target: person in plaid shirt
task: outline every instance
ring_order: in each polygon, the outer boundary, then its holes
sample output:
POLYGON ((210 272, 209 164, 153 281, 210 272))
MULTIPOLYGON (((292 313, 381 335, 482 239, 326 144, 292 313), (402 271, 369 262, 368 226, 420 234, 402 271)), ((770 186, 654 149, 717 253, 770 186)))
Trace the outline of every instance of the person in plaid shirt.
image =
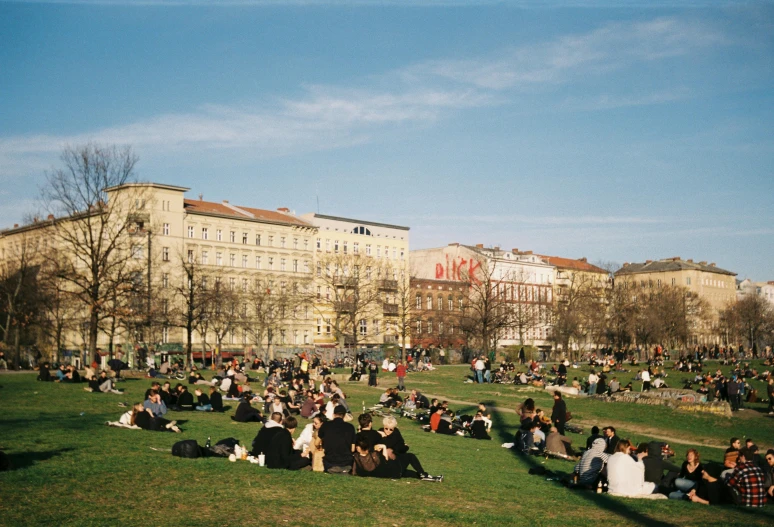
POLYGON ((753 454, 748 448, 744 447, 739 452, 735 469, 728 479, 727 484, 738 491, 741 497, 741 505, 752 507, 764 507, 766 500, 765 473, 752 462, 753 454))

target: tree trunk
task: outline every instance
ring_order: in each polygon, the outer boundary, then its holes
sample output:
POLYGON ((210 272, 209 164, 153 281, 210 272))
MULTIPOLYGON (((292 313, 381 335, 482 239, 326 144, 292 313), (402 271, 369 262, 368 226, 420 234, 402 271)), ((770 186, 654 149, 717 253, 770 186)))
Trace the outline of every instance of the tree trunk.
POLYGON ((15 365, 17 370, 21 368, 21 361, 20 338, 20 326, 17 324, 15 328, 14 344, 15 354, 15 365))
POLYGON ((91 309, 90 314, 89 340, 87 352, 87 361, 90 356, 93 360, 98 362, 96 351, 97 349, 98 327, 98 314, 97 309, 94 305, 91 309))

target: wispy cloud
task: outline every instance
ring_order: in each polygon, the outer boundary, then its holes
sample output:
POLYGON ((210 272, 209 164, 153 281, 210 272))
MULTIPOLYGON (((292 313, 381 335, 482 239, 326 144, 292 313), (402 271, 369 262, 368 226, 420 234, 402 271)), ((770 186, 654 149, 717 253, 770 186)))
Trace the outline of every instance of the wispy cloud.
MULTIPOLYGON (((373 87, 356 90, 333 85, 316 85, 307 88, 305 94, 294 99, 278 99, 253 106, 205 106, 186 113, 169 113, 123 125, 60 136, 42 134, 0 138, 0 178, 40 173, 41 167, 50 166, 54 156, 65 144, 78 144, 93 140, 105 143, 130 144, 141 152, 238 148, 247 149, 256 157, 277 156, 351 146, 368 142, 391 128, 431 124, 462 110, 507 103, 518 99, 518 92, 569 83, 578 75, 602 74, 645 61, 655 61, 686 54, 723 41, 723 37, 711 29, 675 18, 660 18, 646 22, 611 24, 583 34, 563 36, 548 42, 508 50, 490 57, 426 61, 385 73, 378 78, 362 79, 373 87)), ((691 95, 687 89, 628 95, 609 95, 604 93, 582 100, 566 99, 564 104, 594 110, 667 102, 691 95)))
POLYGON ((420 221, 432 224, 436 223, 443 224, 480 224, 484 223, 499 224, 523 224, 553 226, 604 225, 662 224, 674 222, 676 220, 663 217, 613 216, 547 216, 525 215, 508 215, 498 214, 496 215, 424 215, 420 217, 405 217, 404 221, 410 220, 414 222, 420 221))

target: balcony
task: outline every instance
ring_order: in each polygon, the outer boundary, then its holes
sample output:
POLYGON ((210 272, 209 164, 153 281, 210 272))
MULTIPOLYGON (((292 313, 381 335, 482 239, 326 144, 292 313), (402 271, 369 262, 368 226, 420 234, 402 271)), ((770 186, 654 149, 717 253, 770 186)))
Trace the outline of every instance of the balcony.
POLYGON ((336 311, 343 314, 352 312, 354 308, 354 304, 351 302, 338 302, 336 305, 336 311))
POLYGON ((397 316, 398 314, 398 304, 383 303, 383 314, 386 316, 397 316))
POLYGON ((379 280, 378 287, 381 290, 396 291, 398 287, 398 283, 397 280, 379 280))

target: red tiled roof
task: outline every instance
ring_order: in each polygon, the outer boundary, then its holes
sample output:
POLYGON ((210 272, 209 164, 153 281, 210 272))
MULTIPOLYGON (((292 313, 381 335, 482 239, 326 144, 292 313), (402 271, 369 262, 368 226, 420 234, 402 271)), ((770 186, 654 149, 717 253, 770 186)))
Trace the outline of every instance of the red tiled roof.
POLYGON ((312 225, 292 215, 280 212, 239 206, 233 206, 244 211, 249 214, 243 214, 225 204, 220 203, 189 199, 184 199, 184 208, 189 212, 196 213, 215 214, 225 216, 229 216, 240 219, 252 219, 276 223, 281 223, 308 227, 312 227, 312 225))
POLYGON ((554 256, 540 255, 536 255, 548 263, 553 265, 561 269, 572 269, 572 270, 606 274, 608 272, 603 269, 588 263, 587 261, 554 256))

